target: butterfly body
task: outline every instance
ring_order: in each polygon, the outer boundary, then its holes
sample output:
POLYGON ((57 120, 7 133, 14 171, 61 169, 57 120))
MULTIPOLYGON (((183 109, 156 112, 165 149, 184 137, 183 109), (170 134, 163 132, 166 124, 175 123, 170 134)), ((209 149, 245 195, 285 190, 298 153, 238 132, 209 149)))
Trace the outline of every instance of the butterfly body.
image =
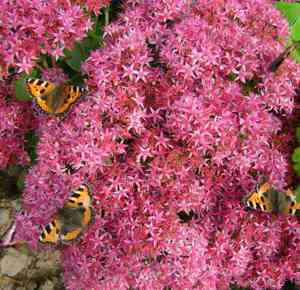
POLYGON ((44 111, 48 113, 57 115, 65 113, 69 109, 72 104, 78 100, 84 93, 86 89, 76 86, 70 85, 66 83, 61 84, 57 84, 39 79, 29 78, 26 82, 26 86, 28 91, 35 100, 38 106, 44 111))
POLYGON ((289 46, 269 65, 268 70, 272 72, 276 72, 277 70, 283 62, 290 54, 295 48, 295 45, 291 45, 289 46))
POLYGON ((81 235, 85 228, 89 225, 92 220, 91 198, 89 188, 85 185, 81 185, 78 189, 74 190, 69 198, 63 207, 57 213, 54 217, 52 221, 44 227, 42 231, 40 236, 39 241, 43 243, 53 243, 55 244, 60 242, 67 243, 76 239, 81 235))
POLYGON ((285 192, 280 192, 273 189, 268 183, 263 183, 256 192, 250 193, 244 200, 248 207, 260 210, 264 212, 275 213, 291 214, 295 215, 297 210, 300 210, 300 203, 296 203, 296 198, 294 194, 290 189, 285 192))
POLYGON ((81 227, 84 216, 85 208, 81 206, 82 207, 74 208, 63 208, 58 211, 58 215, 60 222, 61 220, 61 225, 60 232, 62 233, 66 233, 71 231, 77 228, 81 227))

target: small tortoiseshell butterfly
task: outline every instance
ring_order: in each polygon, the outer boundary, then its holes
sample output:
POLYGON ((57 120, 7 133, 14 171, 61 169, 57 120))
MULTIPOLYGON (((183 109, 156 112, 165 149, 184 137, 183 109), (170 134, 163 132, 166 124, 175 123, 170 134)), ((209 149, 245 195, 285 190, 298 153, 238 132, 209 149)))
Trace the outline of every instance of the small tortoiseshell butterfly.
POLYGON ((293 50, 297 48, 296 44, 293 44, 284 49, 284 50, 273 62, 269 65, 268 70, 272 72, 276 72, 277 70, 286 58, 291 54, 293 50))
POLYGON ((68 85, 70 84, 65 83, 58 85, 51 82, 45 81, 38 79, 30 78, 26 80, 26 85, 27 89, 41 109, 48 113, 58 115, 66 112, 75 101, 85 93, 85 89, 78 86, 68 85))
POLYGON ((285 193, 274 190, 268 183, 263 183, 256 192, 254 192, 245 197, 245 201, 248 207, 255 209, 259 209, 265 212, 282 213, 295 215, 297 210, 300 210, 300 203, 296 203, 296 197, 292 190, 288 189, 285 193))
POLYGON ((74 190, 69 198, 63 207, 58 212, 54 217, 52 221, 44 227, 39 237, 39 241, 43 243, 57 243, 61 241, 63 243, 67 243, 74 240, 79 237, 84 230, 90 223, 92 219, 91 196, 90 191, 87 185, 81 185, 78 189, 74 190))

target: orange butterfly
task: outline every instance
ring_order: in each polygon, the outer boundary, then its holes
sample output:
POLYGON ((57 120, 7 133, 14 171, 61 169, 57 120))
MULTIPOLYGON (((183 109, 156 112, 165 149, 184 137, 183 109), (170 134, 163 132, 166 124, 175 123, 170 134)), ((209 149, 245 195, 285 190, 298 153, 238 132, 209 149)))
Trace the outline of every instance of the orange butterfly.
POLYGON ((43 243, 51 243, 55 244, 59 242, 66 243, 74 240, 78 238, 87 226, 91 223, 92 219, 91 197, 89 189, 87 185, 81 185, 78 189, 74 190, 69 198, 63 207, 58 212, 54 217, 52 221, 44 227, 39 237, 39 241, 43 243))
POLYGON ((76 86, 70 85, 66 83, 59 85, 54 84, 54 83, 38 79, 29 78, 26 82, 27 89, 41 109, 48 113, 55 114, 59 115, 66 112, 75 101, 85 93, 86 89, 76 86))
POLYGON ((247 196, 246 196, 244 200, 248 207, 255 209, 259 209, 265 212, 269 212, 289 214, 295 215, 298 209, 300 211, 300 203, 296 202, 296 197, 292 190, 288 189, 285 193, 274 190, 267 182, 262 184, 256 192, 251 193, 247 196))

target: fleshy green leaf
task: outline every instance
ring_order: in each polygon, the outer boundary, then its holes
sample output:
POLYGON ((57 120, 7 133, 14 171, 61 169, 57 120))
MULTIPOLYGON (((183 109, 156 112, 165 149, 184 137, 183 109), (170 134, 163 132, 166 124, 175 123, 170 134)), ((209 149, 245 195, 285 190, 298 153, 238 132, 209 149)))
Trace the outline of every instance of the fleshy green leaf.
POLYGON ((31 161, 31 164, 33 164, 36 162, 37 156, 36 148, 38 143, 39 139, 34 130, 31 130, 27 132, 25 136, 25 143, 24 145, 25 149, 30 157, 31 161))
POLYGON ((24 101, 31 101, 32 99, 32 98, 28 91, 27 91, 25 82, 28 77, 28 76, 24 74, 17 80, 16 80, 15 84, 15 88, 16 96, 17 100, 24 101))
POLYGON ((22 192, 24 188, 25 179, 27 171, 25 170, 23 170, 21 174, 18 176, 16 184, 19 191, 22 192))
POLYGON ((78 72, 80 71, 81 62, 85 60, 87 57, 87 56, 81 44, 77 42, 78 43, 75 43, 73 50, 67 50, 67 48, 64 52, 66 57, 66 63, 74 70, 78 72))
POLYGON ((297 147, 293 153, 292 156, 292 161, 295 162, 299 162, 300 160, 300 147, 297 147))
MULTIPOLYGON (((300 63, 300 47, 296 47, 296 48, 292 50, 291 55, 294 60, 298 63, 300 63)), ((299 140, 300 142, 300 139, 299 140)))
POLYGON ((10 165, 7 170, 8 175, 11 176, 16 176, 20 174, 22 172, 23 168, 21 165, 10 165))
POLYGON ((290 26, 294 25, 299 18, 300 16, 300 3, 291 3, 281 2, 277 2, 275 5, 276 7, 287 20, 290 26))
POLYGON ((78 72, 80 71, 81 62, 85 61, 88 57, 91 51, 92 50, 97 48, 100 47, 102 37, 100 33, 99 32, 99 35, 94 34, 96 33, 90 32, 88 37, 87 37, 81 42, 79 42, 75 43, 74 48, 71 50, 67 50, 67 48, 64 52, 66 57, 66 63, 74 70, 78 72))
POLYGON ((300 39, 300 18, 298 18, 294 25, 291 26, 291 38, 295 41, 299 41, 300 39))
POLYGON ((294 171, 295 171, 297 175, 300 175, 300 163, 296 163, 295 165, 294 163, 293 169, 294 167, 294 171))
POLYGON ((100 47, 102 42, 102 29, 103 25, 100 20, 99 16, 94 15, 92 18, 93 18, 94 25, 93 23, 93 29, 89 30, 86 37, 81 41, 80 42, 76 42, 73 49, 71 50, 65 49, 64 52, 66 58, 65 60, 68 65, 74 70, 77 72, 81 72, 80 71, 81 62, 85 61, 88 57, 91 51, 95 49, 100 47))
POLYGON ((300 141, 300 127, 297 127, 296 132, 296 136, 299 143, 300 141))
POLYGON ((227 76, 228 80, 231 81, 235 81, 238 76, 238 75, 232 72, 230 72, 227 76))

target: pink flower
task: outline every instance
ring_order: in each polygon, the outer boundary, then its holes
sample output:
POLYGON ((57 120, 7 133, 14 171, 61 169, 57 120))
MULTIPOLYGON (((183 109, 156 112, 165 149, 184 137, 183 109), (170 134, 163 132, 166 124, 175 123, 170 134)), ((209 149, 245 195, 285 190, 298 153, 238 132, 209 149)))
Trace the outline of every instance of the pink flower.
POLYGON ((61 83, 65 82, 68 80, 67 76, 66 76, 61 68, 55 67, 53 68, 44 69, 42 72, 42 79, 45 80, 50 81, 48 82, 61 83))
POLYGON ((26 134, 36 126, 32 113, 32 108, 30 103, 15 101, 14 92, 12 85, 15 83, 11 80, 2 80, 0 86, 0 140, 1 144, 0 157, 0 168, 4 169, 10 165, 20 164, 25 165, 29 163, 30 159, 24 147, 25 138, 26 134))
POLYGON ((2 13, 0 20, 2 24, 0 53, 4 61, 1 64, 1 75, 6 75, 8 67, 15 66, 19 72, 29 72, 34 65, 34 63, 41 53, 47 53, 55 57, 63 55, 63 48, 72 48, 75 41, 82 39, 87 31, 91 27, 91 23, 78 5, 70 4, 70 2, 65 0, 58 0, 42 1, 38 0, 30 1, 26 0, 15 2, 3 0, 0 3, 2 13))
MULTIPOLYGON (((70 289, 126 289, 130 288, 151 289, 228 289, 231 283, 255 289, 279 289, 287 278, 299 283, 298 266, 300 229, 295 217, 247 211, 241 201, 243 196, 254 190, 256 185, 266 178, 278 189, 286 188, 287 183, 290 133, 282 129, 294 106, 294 90, 299 82, 299 70, 294 63, 286 61, 278 73, 270 74, 267 70, 268 65, 281 49, 274 39, 285 35, 287 27, 270 1, 253 0, 247 1, 169 1, 126 1, 123 12, 116 21, 105 28, 105 46, 92 52, 83 65, 89 89, 88 95, 75 104, 63 121, 46 115, 39 115, 37 130, 41 139, 37 147, 38 163, 29 170, 23 195, 24 216, 18 216, 17 231, 18 238, 36 246, 39 226, 48 223, 62 206, 72 190, 83 182, 89 182, 92 189, 94 220, 78 242, 63 248, 63 262, 66 287, 70 289), (70 175, 62 168, 71 162, 78 170, 70 175)), ((65 4, 63 11, 69 19, 58 18, 74 39, 74 20, 81 11, 65 4)), ((61 39, 56 30, 58 24, 53 24, 56 38, 61 39)), ((45 77, 52 78, 52 72, 47 70, 45 77)))

